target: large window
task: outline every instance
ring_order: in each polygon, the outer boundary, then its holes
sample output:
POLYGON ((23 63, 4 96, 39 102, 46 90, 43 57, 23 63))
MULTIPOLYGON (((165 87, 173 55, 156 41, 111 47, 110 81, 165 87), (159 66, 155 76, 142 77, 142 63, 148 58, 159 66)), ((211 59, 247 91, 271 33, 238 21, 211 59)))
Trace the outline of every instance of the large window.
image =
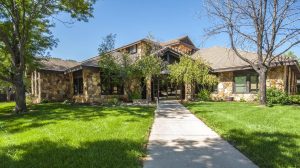
POLYGON ((235 76, 235 92, 238 93, 243 93, 247 92, 247 86, 246 88, 247 84, 247 76, 235 76))
POLYGON ((104 95, 122 95, 124 94, 124 90, 123 83, 120 76, 121 75, 111 74, 100 73, 101 85, 101 94, 104 95))
POLYGON ((258 90, 258 75, 253 73, 245 73, 243 74, 235 74, 234 79, 234 92, 237 93, 256 93, 258 90))
POLYGON ((83 94, 83 82, 82 71, 77 71, 73 73, 73 82, 74 90, 74 94, 77 95, 83 94))

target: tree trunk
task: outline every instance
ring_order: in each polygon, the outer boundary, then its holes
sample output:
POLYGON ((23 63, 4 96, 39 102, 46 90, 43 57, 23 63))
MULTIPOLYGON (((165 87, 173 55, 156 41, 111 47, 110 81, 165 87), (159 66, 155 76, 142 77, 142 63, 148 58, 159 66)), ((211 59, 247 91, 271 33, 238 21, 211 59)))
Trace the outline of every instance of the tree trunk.
POLYGON ((25 89, 24 80, 23 82, 23 77, 22 73, 18 73, 20 74, 16 74, 14 85, 15 85, 16 93, 15 99, 16 103, 15 110, 16 113, 23 113, 27 111, 26 102, 25 89))
POLYGON ((259 73, 259 77, 260 87, 259 92, 260 92, 259 96, 260 94, 260 103, 261 105, 265 105, 267 104, 266 89, 266 78, 267 74, 266 70, 261 70, 259 73))
POLYGON ((6 92, 7 100, 8 102, 12 100, 10 100, 11 94, 10 87, 8 87, 6 88, 6 92))

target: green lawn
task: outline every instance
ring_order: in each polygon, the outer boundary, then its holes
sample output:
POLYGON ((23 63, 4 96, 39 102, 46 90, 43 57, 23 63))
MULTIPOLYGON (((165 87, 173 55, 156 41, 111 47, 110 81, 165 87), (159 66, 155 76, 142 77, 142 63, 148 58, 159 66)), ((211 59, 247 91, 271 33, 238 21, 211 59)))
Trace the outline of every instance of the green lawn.
POLYGON ((31 106, 29 114, 19 115, 11 115, 11 110, 14 104, 12 103, 0 103, 0 167, 18 167, 22 168, 29 167, 64 167, 141 167, 141 158, 146 154, 145 146, 153 118, 154 107, 103 107, 76 105, 65 105, 58 103, 51 103, 31 106))
POLYGON ((210 127, 220 134, 223 138, 227 140, 247 156, 260 167, 300 167, 300 106, 284 106, 264 107, 254 104, 234 102, 198 102, 192 103, 186 105, 190 110, 210 127))

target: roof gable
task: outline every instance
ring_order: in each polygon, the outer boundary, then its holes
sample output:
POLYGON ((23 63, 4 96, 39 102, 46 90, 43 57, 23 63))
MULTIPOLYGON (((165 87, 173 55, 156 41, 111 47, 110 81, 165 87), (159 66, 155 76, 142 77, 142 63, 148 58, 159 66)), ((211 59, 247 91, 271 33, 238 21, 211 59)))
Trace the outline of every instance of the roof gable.
POLYGON ((195 48, 196 48, 196 47, 189 37, 188 36, 185 36, 175 39, 164 42, 161 43, 162 46, 170 46, 182 43, 192 47, 195 48))

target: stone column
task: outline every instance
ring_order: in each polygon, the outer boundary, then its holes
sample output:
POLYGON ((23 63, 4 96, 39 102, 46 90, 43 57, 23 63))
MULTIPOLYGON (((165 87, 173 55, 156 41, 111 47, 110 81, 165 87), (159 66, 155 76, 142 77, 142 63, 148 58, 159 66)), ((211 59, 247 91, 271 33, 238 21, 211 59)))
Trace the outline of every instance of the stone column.
POLYGON ((41 91, 42 93, 41 85, 42 87, 41 82, 42 84, 41 75, 39 71, 38 74, 38 87, 37 91, 38 99, 38 103, 42 102, 41 101, 41 91))
POLYGON ((192 85, 190 84, 185 84, 185 100, 188 101, 192 99, 192 85))

